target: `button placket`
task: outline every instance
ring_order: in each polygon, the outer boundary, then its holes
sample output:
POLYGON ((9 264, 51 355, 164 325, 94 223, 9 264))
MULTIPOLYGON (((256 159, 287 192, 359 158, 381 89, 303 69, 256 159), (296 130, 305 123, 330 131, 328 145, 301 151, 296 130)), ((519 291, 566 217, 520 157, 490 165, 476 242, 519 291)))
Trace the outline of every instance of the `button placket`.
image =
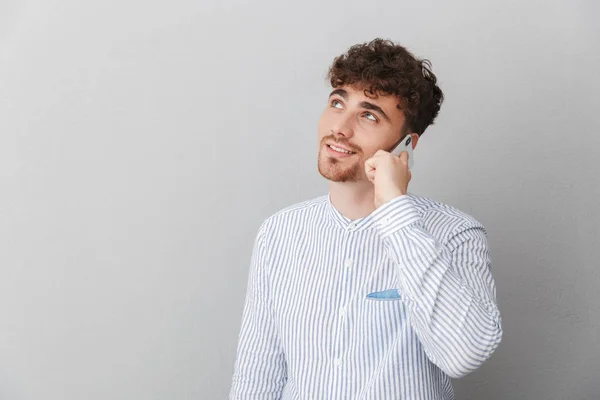
MULTIPOLYGON (((343 364, 343 358, 346 351, 346 347, 348 339, 348 322, 349 304, 354 288, 349 285, 353 282, 351 275, 355 272, 353 267, 355 263, 352 257, 347 257, 353 252, 355 239, 351 235, 346 242, 340 265, 342 269, 341 274, 343 281, 346 282, 342 289, 340 296, 341 303, 338 312, 336 345, 334 355, 333 364, 338 370, 343 364)), ((353 222, 348 225, 349 230, 357 228, 353 222)))

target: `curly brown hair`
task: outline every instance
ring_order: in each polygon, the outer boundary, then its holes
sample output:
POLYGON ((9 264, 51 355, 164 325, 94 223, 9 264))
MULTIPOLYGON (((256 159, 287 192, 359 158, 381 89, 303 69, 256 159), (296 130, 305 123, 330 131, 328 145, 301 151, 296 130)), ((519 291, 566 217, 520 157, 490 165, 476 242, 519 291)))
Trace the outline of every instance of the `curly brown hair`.
POLYGON ((346 85, 364 90, 365 95, 372 97, 380 94, 397 96, 400 100, 398 108, 404 112, 406 120, 402 136, 410 132, 417 133, 420 137, 429 125, 433 124, 444 98, 443 93, 436 83, 437 79, 431 70, 430 60, 417 58, 404 47, 389 40, 377 38, 370 42, 354 45, 345 53, 335 58, 329 69, 327 77, 334 89, 346 85))

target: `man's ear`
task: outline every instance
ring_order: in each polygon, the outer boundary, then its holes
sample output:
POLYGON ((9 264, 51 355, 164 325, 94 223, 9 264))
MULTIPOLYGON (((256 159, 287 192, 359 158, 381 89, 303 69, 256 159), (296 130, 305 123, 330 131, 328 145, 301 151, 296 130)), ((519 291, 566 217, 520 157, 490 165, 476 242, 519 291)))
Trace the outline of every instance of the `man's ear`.
POLYGON ((416 148, 418 140, 419 140, 419 135, 416 133, 410 133, 410 134, 412 138, 412 145, 413 151, 416 148))

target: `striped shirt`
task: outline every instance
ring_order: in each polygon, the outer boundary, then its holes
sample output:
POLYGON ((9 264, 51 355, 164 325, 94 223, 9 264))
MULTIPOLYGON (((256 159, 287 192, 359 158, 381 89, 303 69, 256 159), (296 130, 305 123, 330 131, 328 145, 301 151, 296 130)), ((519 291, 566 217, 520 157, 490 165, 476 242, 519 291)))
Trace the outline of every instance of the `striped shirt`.
POLYGON ((451 380, 472 372, 488 359, 500 343, 502 335, 501 319, 496 302, 496 287, 490 271, 491 257, 484 226, 471 216, 453 207, 409 192, 382 205, 366 217, 350 221, 333 206, 329 194, 286 207, 267 218, 258 230, 254 244, 231 389, 229 399, 454 399, 451 380))

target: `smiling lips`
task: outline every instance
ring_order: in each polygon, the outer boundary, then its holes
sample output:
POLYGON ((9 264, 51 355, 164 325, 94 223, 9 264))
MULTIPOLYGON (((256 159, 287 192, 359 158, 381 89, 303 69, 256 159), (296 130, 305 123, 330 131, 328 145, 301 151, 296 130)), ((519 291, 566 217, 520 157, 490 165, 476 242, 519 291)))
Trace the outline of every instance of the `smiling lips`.
POLYGON ((328 152, 338 157, 348 157, 354 154, 355 154, 355 152, 345 149, 345 148, 330 144, 327 144, 328 152))

